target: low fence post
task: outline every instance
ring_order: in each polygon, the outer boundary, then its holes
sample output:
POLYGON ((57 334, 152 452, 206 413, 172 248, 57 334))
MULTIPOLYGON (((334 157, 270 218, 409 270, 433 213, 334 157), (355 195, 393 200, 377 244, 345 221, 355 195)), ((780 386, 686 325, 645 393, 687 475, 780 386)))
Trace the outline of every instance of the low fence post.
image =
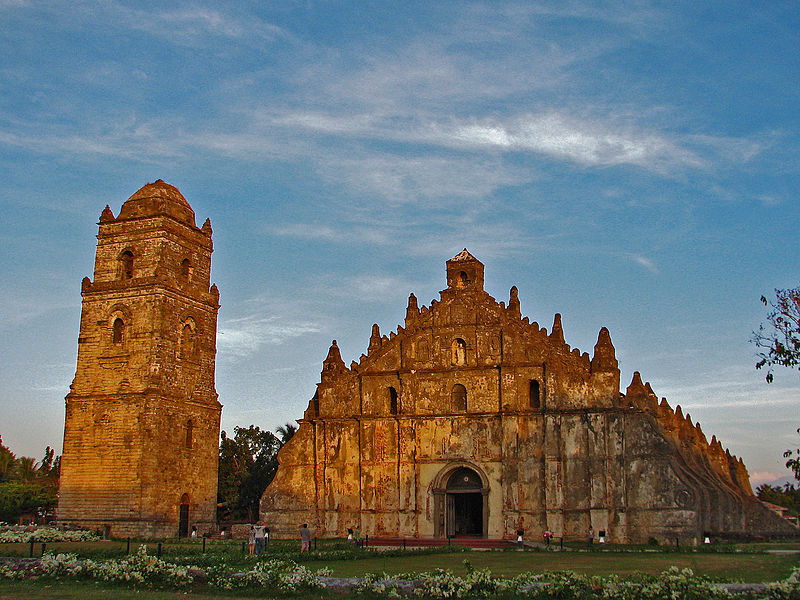
POLYGON ((407 546, 406 545, 406 538, 403 538, 403 550, 406 550, 407 546))
POLYGON ((162 546, 163 542, 159 541, 157 547, 157 557, 160 558, 161 558, 162 552, 162 546))
POLYGON ((562 551, 564 547, 563 542, 564 544, 564 538, 562 537, 560 537, 560 548, 562 551))
POLYGON ((127 555, 131 554, 130 553, 130 549, 131 539, 130 537, 127 537, 126 554, 127 555))
POLYGON ((43 556, 45 552, 46 548, 46 542, 42 542, 41 547, 41 556, 43 556))
POLYGON ((245 552, 246 544, 247 543, 243 542, 241 544, 241 551, 244 555, 245 552))
POLYGON ((30 550, 29 554, 30 558, 33 558, 34 546, 35 542, 35 538, 31 538, 30 543, 30 550))
POLYGON ((206 536, 204 533, 202 540, 202 553, 204 554, 206 551, 206 536))

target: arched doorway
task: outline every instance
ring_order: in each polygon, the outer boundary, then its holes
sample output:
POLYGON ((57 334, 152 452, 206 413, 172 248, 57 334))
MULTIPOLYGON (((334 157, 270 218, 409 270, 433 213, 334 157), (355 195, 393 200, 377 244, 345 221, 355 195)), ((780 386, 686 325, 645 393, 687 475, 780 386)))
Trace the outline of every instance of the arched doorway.
POLYGON ((489 506, 489 480, 479 466, 465 460, 456 460, 443 467, 434 478, 429 489, 433 500, 434 536, 439 538, 465 536, 487 537, 490 513, 489 506))
POLYGON ((179 508, 179 526, 178 537, 187 537, 189 533, 189 498, 188 494, 183 494, 179 508))
POLYGON ((483 535, 483 503, 482 482, 480 477, 473 469, 462 467, 455 470, 448 479, 446 486, 446 505, 447 537, 474 536, 479 537, 483 535))

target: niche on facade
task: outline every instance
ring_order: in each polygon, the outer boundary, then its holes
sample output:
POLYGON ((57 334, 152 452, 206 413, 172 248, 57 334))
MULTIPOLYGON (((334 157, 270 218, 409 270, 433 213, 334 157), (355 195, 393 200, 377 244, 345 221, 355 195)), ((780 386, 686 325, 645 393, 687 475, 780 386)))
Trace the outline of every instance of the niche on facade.
POLYGON ((186 423, 185 430, 185 447, 190 450, 193 446, 193 433, 194 425, 192 420, 188 419, 186 423))
POLYGON ((452 342, 451 349, 451 362, 453 365, 460 366, 466 365, 466 360, 467 346, 465 340, 457 338, 452 342))
POLYGON ((529 404, 530 408, 535 410, 541 408, 540 384, 538 380, 531 380, 529 386, 529 404))
POLYGON ((452 389, 451 394, 451 408, 452 412, 460 412, 462 413, 467 411, 467 392, 465 386, 461 384, 455 384, 452 389))
POLYGON ((393 387, 388 387, 389 403, 389 411, 391 415, 397 415, 399 412, 399 400, 397 390, 393 387))
POLYGON ((183 360, 192 360, 195 358, 196 346, 196 326, 194 320, 189 318, 182 322, 180 331, 179 348, 179 357, 183 360))

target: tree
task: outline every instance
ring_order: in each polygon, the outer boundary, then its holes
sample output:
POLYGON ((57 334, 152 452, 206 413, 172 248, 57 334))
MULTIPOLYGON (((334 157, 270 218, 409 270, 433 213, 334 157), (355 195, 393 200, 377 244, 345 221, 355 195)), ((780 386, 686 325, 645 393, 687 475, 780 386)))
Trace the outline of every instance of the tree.
POLYGON ((236 520, 242 519, 251 522, 257 520, 260 498, 267 486, 272 480, 277 470, 277 453, 284 442, 271 432, 252 425, 248 428, 234 427, 234 438, 229 438, 224 430, 221 434, 218 485, 218 500, 227 510, 228 516, 236 520))
POLYGON ((16 458, 15 454, 2 444, 2 438, 0 435, 0 482, 9 480, 13 477, 14 468, 16 464, 16 458))
POLYGON ((60 457, 55 457, 52 449, 48 446, 45 451, 45 456, 41 464, 31 457, 17 457, 11 450, 4 446, 0 436, 0 521, 16 522, 23 514, 31 513, 43 515, 52 511, 57 503, 58 476, 60 468, 60 457))
POLYGON ((297 430, 297 426, 290 423, 286 423, 285 425, 279 426, 276 430, 276 432, 280 438, 281 444, 282 445, 286 444, 293 436, 297 430))
POLYGON ((29 483, 21 481, 11 481, 0 484, 0 522, 15 522, 24 514, 44 514, 52 510, 57 505, 57 496, 56 489, 51 486, 44 486, 34 483, 29 483))
MULTIPOLYGON (((761 350, 758 354, 760 360, 755 364, 757 370, 767 366, 766 382, 773 383, 773 367, 800 368, 800 287, 792 289, 775 289, 776 301, 768 301, 765 296, 761 296, 761 302, 771 309, 767 316, 768 326, 760 325, 758 332, 754 332, 751 340, 761 350)), ((800 448, 785 450, 783 457, 788 459, 785 464, 787 468, 791 469, 796 479, 800 482, 800 448)))
POLYGON ((766 381, 770 384, 773 380, 773 367, 780 366, 791 368, 800 367, 800 287, 793 289, 775 289, 776 301, 769 301, 765 296, 761 296, 762 303, 770 309, 767 316, 767 325, 761 324, 758 331, 753 333, 751 340, 760 350, 758 354, 759 359, 756 365, 756 369, 767 367, 766 381))
MULTIPOLYGON (((783 456, 788 459, 784 465, 791 470, 798 481, 800 481, 800 448, 798 448, 793 450, 789 449, 784 452, 783 456)), ((800 427, 796 430, 800 435, 800 427)))
POLYGON ((18 479, 25 482, 32 482, 36 477, 39 465, 38 464, 33 457, 20 457, 17 461, 18 479))
POLYGON ((767 484, 763 484, 756 489, 756 494, 759 499, 787 508, 792 516, 797 516, 800 509, 800 487, 796 487, 791 484, 787 483, 782 488, 777 486, 771 486, 767 484))

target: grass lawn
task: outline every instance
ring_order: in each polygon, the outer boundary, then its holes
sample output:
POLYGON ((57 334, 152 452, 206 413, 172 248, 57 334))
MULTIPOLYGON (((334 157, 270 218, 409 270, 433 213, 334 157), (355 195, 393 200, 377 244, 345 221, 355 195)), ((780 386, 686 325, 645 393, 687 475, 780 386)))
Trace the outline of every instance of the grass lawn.
MULTIPOLYGON (((230 592, 192 589, 187 595, 187 590, 162 590, 138 589, 100 582, 68 581, 33 581, 21 582, 0 580, 0 599, 5 600, 107 600, 111 597, 115 600, 174 600, 190 598, 194 600, 232 600, 240 598, 258 598, 262 600, 286 600, 286 596, 270 596, 263 590, 253 590, 230 592)), ((334 598, 341 598, 341 595, 326 593, 317 594, 310 592, 303 595, 304 600, 318 600, 334 598)))
POLYGON ((640 573, 657 574, 673 566, 691 569, 716 581, 757 583, 783 580, 790 574, 793 567, 800 567, 800 555, 774 555, 759 553, 698 553, 556 552, 475 551, 464 553, 382 558, 378 556, 355 561, 323 561, 306 564, 311 568, 326 566, 332 568, 334 576, 345 577, 384 572, 390 573, 417 572, 441 568, 460 574, 465 572, 463 561, 467 558, 474 568, 489 568, 494 575, 512 576, 525 571, 542 572, 547 571, 570 570, 580 574, 606 576, 615 574, 626 577, 640 573))
MULTIPOLYGON (((672 566, 687 567, 716 581, 742 581, 752 583, 777 581, 786 578, 794 567, 800 567, 800 554, 778 555, 755 552, 712 553, 708 552, 519 552, 513 551, 473 551, 420 555, 382 556, 378 553, 364 552, 361 558, 354 560, 315 560, 304 563, 311 569, 331 568, 334 576, 343 577, 385 572, 390 574, 429 571, 438 568, 448 569, 458 574, 466 572, 463 562, 466 558, 475 568, 489 568, 494 575, 512 576, 525 571, 541 572, 567 570, 587 575, 607 576, 615 573, 624 578, 635 578, 638 573, 657 574, 672 566)), ((220 591, 203 586, 179 590, 138 589, 118 584, 44 578, 37 580, 20 582, 0 579, 0 599, 97 600, 112 598, 116 600, 175 600, 188 597, 200 600, 246 598, 259 598, 267 600, 286 600, 286 596, 273 596, 264 589, 220 591)), ((251 568, 255 560, 243 557, 233 546, 228 546, 226 557, 229 565, 244 570, 251 568)), ((302 597, 321 600, 342 597, 334 592, 308 592, 302 597)), ((219 555, 207 554, 203 557, 207 565, 223 557, 223 547, 218 547, 219 555)), ((109 552, 110 546, 88 547, 83 543, 83 551, 109 552)), ((272 556, 293 557, 286 548, 282 554, 277 546, 272 556)), ((179 553, 179 547, 171 547, 171 552, 179 553)), ((186 547, 190 555, 194 550, 186 547)))

